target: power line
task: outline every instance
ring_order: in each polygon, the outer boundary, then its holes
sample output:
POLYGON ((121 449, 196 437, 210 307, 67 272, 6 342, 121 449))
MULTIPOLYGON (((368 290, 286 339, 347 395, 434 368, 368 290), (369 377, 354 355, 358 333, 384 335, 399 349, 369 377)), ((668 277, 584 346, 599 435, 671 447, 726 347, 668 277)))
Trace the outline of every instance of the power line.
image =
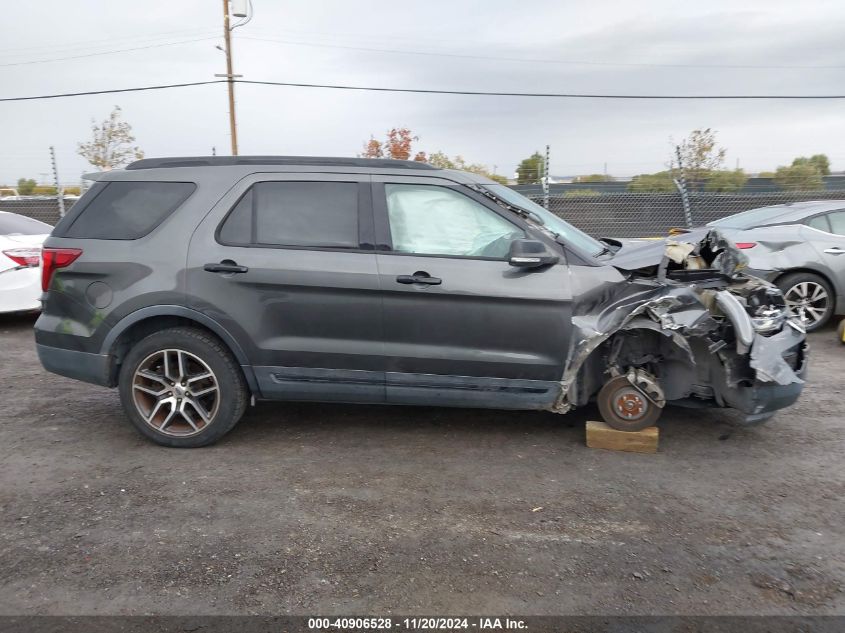
POLYGON ((238 83, 261 85, 367 91, 407 93, 436 94, 480 96, 532 97, 537 98, 567 98, 657 100, 673 100, 750 99, 763 100, 786 99, 845 99, 845 94, 841 95, 648 95, 602 94, 549 93, 505 92, 457 90, 368 87, 358 86, 263 81, 239 79, 238 83))
POLYGON ((217 30, 207 26, 195 28, 153 33, 118 36, 103 38, 71 41, 63 44, 57 43, 28 46, 17 46, 0 49, 0 53, 14 51, 13 55, 20 56, 17 52, 51 49, 40 54, 48 54, 58 52, 70 52, 75 49, 89 49, 117 43, 125 44, 132 40, 151 41, 166 39, 174 37, 185 37, 209 33, 217 30))
POLYGON ((614 67, 677 68, 689 69, 693 68, 706 69, 749 69, 753 70, 768 69, 786 70, 791 69, 844 69, 843 65, 764 65, 742 64, 685 64, 630 62, 610 62, 579 60, 568 60, 541 58, 527 58, 478 55, 402 49, 391 49, 298 41, 243 35, 241 39, 310 47, 339 49, 371 52, 470 59, 481 60, 589 66, 614 67))
POLYGON ((0 64, 0 67, 20 66, 84 58, 99 56, 132 51, 143 50, 154 48, 177 45, 209 40, 218 39, 218 35, 200 38, 173 42, 168 42, 115 50, 106 51, 82 54, 70 56, 55 58, 6 63, 0 64))
POLYGON ((207 80, 209 81, 196 82, 151 86, 116 89, 111 89, 95 91, 89 91, 74 93, 66 93, 34 96, 5 98, 0 98, 0 102, 9 101, 23 101, 47 99, 82 96, 144 91, 186 87, 222 83, 226 83, 226 80, 207 80))
MULTIPOLYGON (((234 83, 254 85, 382 92, 479 96, 584 99, 640 100, 832 100, 845 99, 845 94, 817 95, 658 95, 612 94, 546 93, 483 91, 377 87, 266 81, 234 79, 234 83)), ((106 94, 178 88, 223 83, 228 80, 210 80, 205 81, 138 87, 20 97, 0 97, 0 102, 24 101, 106 94)))

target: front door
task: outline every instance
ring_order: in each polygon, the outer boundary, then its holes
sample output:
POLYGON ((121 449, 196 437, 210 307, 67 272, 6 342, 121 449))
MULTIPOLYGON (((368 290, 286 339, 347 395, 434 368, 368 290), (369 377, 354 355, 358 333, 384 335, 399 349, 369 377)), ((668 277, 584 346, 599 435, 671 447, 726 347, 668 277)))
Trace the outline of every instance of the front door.
POLYGON ((384 300, 384 335, 388 402, 505 408, 543 408, 555 400, 568 351, 571 310, 571 287, 566 263, 530 271, 509 266, 507 256, 511 240, 528 236, 539 239, 520 218, 472 191, 445 179, 374 176, 373 191, 378 251, 377 262, 384 300))
POLYGON ((204 219, 191 239, 188 258, 188 304, 217 321, 237 339, 253 367, 262 395, 266 398, 368 402, 384 402, 384 376, 382 346, 382 316, 373 237, 370 176, 338 174, 254 174, 239 182, 204 219))

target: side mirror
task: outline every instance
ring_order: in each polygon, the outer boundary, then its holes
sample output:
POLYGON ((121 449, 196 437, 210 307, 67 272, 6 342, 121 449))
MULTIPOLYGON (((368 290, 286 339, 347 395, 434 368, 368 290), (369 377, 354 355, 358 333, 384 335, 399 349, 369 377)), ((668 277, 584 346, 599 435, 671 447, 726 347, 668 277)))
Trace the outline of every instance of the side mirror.
POLYGON ((557 263, 560 259, 557 255, 548 250, 545 244, 539 241, 526 239, 517 239, 511 242, 509 253, 509 265, 524 268, 536 268, 557 263))

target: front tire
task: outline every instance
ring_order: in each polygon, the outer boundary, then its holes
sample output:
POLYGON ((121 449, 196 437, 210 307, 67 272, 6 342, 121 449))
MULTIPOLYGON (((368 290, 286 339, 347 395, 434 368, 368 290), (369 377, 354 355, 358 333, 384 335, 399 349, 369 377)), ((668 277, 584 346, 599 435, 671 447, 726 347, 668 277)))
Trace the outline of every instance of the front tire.
POLYGON ((792 316, 801 320, 808 332, 814 331, 824 326, 830 319, 834 313, 835 295, 828 282, 817 274, 799 272, 785 275, 776 281, 776 285, 782 290, 789 311, 792 316))
POLYGON ((205 331, 193 328, 181 327, 168 329, 149 335, 134 345, 122 363, 119 376, 119 391, 124 410, 131 423, 143 435, 161 446, 186 448, 200 447, 214 443, 234 427, 244 413, 248 397, 248 389, 241 370, 233 356, 220 340, 205 331))

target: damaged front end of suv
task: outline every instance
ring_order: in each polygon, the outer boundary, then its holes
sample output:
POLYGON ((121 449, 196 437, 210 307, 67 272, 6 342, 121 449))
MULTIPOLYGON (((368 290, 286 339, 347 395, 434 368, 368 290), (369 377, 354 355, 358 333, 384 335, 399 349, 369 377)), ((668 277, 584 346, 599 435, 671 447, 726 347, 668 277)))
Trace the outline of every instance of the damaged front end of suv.
POLYGON ((781 291, 769 283, 741 272, 746 263, 745 256, 716 230, 687 233, 678 241, 660 241, 648 246, 617 253, 605 269, 606 281, 574 291, 572 344, 554 411, 562 413, 596 398, 603 417, 614 428, 634 431, 653 424, 667 403, 696 407, 729 407, 742 411, 748 423, 765 420, 776 410, 793 405, 803 387, 808 355, 803 325, 790 319, 781 291), (620 284, 618 272, 625 277, 620 284))

